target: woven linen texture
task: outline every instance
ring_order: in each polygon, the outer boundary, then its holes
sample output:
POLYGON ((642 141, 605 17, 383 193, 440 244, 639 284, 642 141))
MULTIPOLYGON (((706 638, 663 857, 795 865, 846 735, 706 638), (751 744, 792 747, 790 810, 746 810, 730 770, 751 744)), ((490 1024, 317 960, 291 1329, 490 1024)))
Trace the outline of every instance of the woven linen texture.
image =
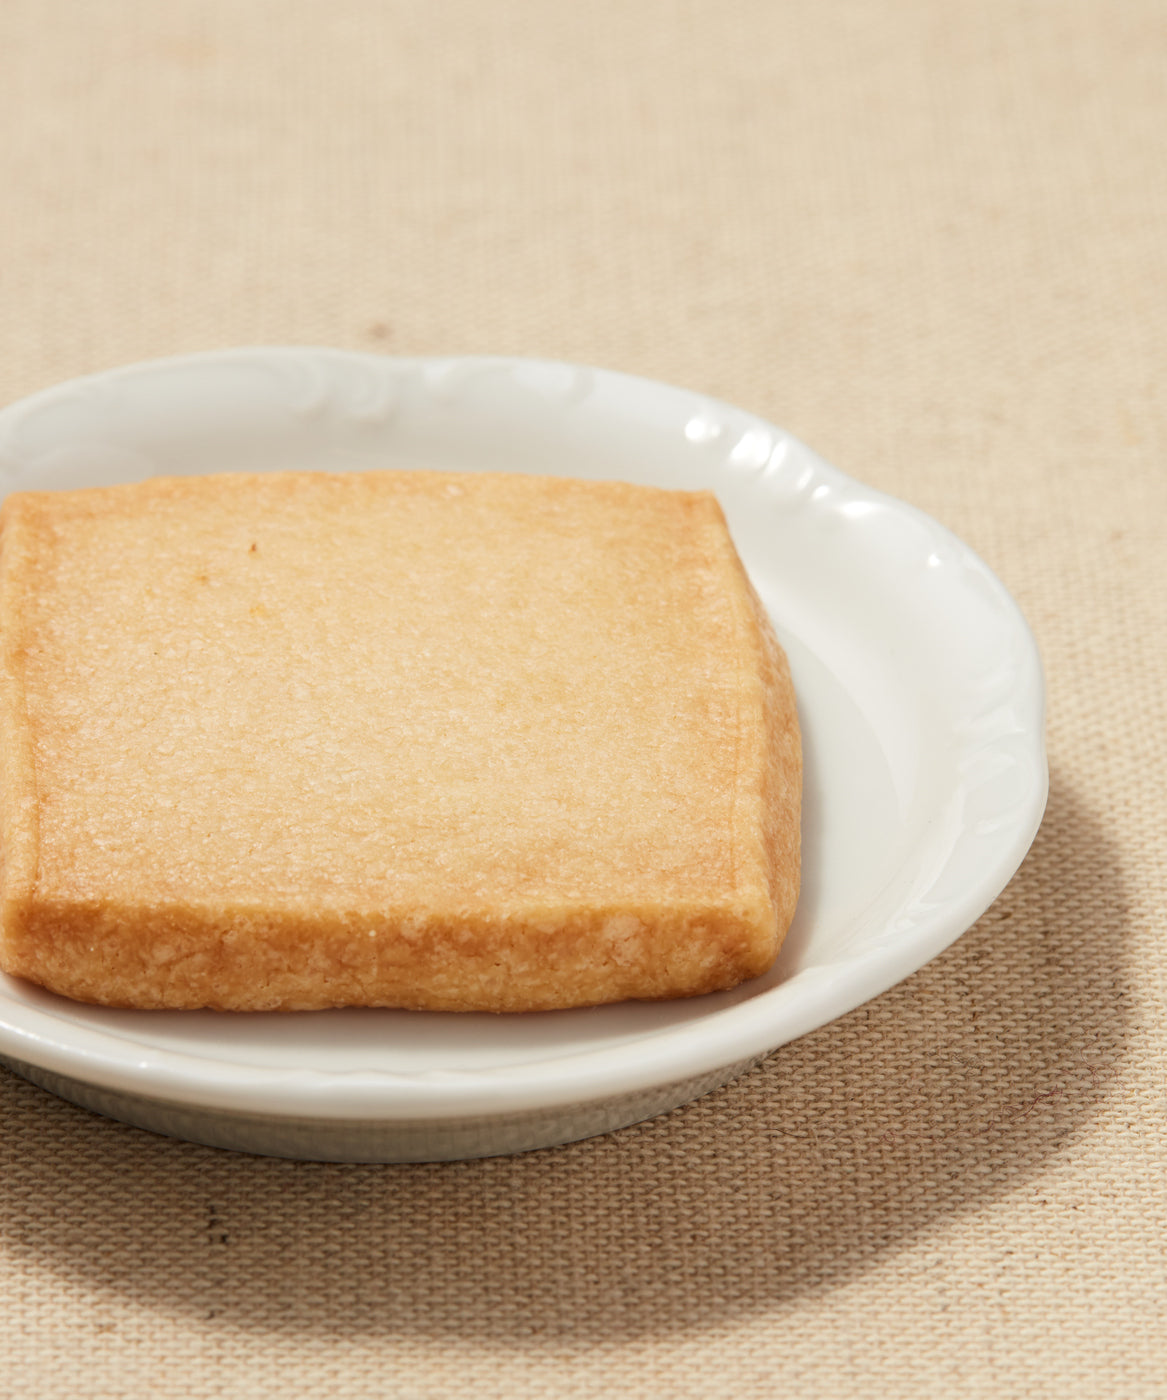
POLYGON ((726 398, 784 425, 846 471, 932 512, 975 547, 1016 594, 1047 664, 1052 785, 1048 815, 1029 859, 996 904, 949 952, 885 996, 779 1052, 739 1082, 665 1118, 590 1142, 511 1159, 419 1167, 335 1166, 254 1159, 164 1140, 76 1110, 9 1074, 0 1075, 0 1393, 23 1397, 451 1396, 1150 1396, 1164 1393, 1167 831, 1164 773, 1167 471, 1167 84, 1167 14, 1157 0, 687 2, 400 0, 7 0, 0 13, 0 403, 77 374, 143 358, 234 344, 311 343, 407 354, 478 352, 551 356, 632 371, 726 398))

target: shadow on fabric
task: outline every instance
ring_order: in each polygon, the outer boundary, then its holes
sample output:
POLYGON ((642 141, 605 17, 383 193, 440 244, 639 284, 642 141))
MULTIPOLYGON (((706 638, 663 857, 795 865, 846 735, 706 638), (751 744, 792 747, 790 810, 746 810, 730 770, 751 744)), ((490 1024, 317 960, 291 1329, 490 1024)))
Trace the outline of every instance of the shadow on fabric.
POLYGON ((9 1074, 3 1076, 6 1202, 1 1236, 23 1269, 47 1269, 69 1287, 154 1309, 218 1336, 241 1333, 363 1338, 399 1333, 538 1348, 702 1328, 845 1284, 940 1221, 1010 1193, 1040 1191, 1040 1178, 1068 1138, 1083 1130, 1119 1079, 1127 992, 1124 967, 1127 909, 1122 876, 1103 827, 1056 773, 1046 818, 1029 858, 997 903, 949 952, 883 997, 782 1050, 734 1085, 656 1121, 585 1143, 511 1158, 424 1166, 342 1166, 243 1157, 154 1137, 59 1103, 9 1074))

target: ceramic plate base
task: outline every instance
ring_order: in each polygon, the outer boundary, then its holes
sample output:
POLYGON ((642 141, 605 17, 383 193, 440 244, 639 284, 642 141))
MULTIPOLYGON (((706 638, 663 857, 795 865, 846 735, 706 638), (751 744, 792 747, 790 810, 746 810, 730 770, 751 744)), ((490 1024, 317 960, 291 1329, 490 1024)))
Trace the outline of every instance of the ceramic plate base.
POLYGON ((483 358, 406 360, 300 347, 231 351, 135 366, 59 386, 0 411, 0 486, 4 491, 79 487, 220 470, 420 468, 548 473, 717 492, 743 560, 790 656, 804 736, 803 892, 794 925, 772 972, 732 992, 684 1001, 505 1017, 357 1010, 271 1016, 132 1012, 78 1005, 13 979, 0 979, 0 1058, 33 1081, 83 1106, 162 1133, 238 1150, 319 1160, 412 1161, 495 1155, 566 1142, 656 1115, 727 1081, 761 1056, 876 996, 942 951, 986 909, 1018 867, 1039 826, 1047 792, 1041 667, 1029 629, 1003 586, 971 551, 935 521, 844 476, 775 425, 684 390, 597 370, 540 361, 483 358))

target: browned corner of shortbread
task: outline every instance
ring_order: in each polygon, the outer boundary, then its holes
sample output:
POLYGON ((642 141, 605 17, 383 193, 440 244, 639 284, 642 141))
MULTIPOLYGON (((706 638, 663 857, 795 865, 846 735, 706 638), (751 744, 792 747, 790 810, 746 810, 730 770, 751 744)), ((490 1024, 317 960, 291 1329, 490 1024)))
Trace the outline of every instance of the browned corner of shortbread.
POLYGON ((798 899, 801 756, 787 662, 745 574, 713 496, 549 477, 408 472, 188 477, 104 489, 11 496, 0 513, 0 840, 0 967, 79 1000, 143 1008, 302 1009, 348 1005, 510 1011, 691 995, 730 987, 770 967, 798 899))

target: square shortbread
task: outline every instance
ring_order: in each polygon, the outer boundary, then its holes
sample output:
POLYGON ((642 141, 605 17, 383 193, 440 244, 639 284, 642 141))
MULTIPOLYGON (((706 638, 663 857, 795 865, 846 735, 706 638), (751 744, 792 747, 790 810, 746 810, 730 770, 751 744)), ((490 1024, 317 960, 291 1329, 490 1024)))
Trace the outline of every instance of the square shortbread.
POLYGON ((141 1008, 302 1009, 353 1005, 516 1012, 727 989, 771 965, 798 898, 801 749, 788 668, 711 495, 549 477, 388 471, 188 477, 82 491, 12 495, 0 511, 0 713, 3 725, 0 967, 78 1000, 141 1008))

